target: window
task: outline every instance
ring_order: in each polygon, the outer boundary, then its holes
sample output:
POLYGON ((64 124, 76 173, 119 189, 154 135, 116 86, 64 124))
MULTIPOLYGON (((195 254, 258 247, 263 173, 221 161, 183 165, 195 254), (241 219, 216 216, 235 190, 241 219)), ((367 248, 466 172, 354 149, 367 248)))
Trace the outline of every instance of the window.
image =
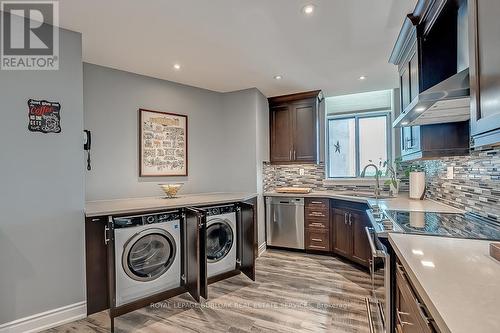
MULTIPOLYGON (((337 116, 329 116, 327 119, 327 173, 329 178, 338 178, 359 177, 364 167, 368 164, 372 162, 378 166, 388 160, 390 160, 390 113, 386 112, 366 113, 337 116)), ((375 176, 375 170, 373 167, 366 170, 366 176, 375 176)), ((382 166, 382 173, 386 169, 382 166)))

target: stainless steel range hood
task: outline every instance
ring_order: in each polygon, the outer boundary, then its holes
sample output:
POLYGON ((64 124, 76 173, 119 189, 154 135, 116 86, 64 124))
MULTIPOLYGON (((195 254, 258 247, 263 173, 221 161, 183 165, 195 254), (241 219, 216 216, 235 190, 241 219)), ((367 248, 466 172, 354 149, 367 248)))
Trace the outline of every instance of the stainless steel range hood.
POLYGON ((397 127, 419 125, 465 121, 470 119, 470 92, 469 69, 467 68, 432 87, 419 94, 410 105, 407 106, 400 115, 393 123, 393 127, 397 127))

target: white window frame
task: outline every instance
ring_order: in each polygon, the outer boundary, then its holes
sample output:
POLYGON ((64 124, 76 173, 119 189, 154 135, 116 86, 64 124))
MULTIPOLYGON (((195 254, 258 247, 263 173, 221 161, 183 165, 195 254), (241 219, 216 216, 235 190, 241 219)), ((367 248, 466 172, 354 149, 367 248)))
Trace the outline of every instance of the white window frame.
MULTIPOLYGON (((334 115, 331 114, 326 117, 325 126, 325 141, 326 153, 325 151, 326 160, 325 164, 326 168, 326 180, 356 180, 365 179, 360 176, 362 166, 360 166, 359 145, 359 119, 366 118, 386 116, 386 124, 387 148, 386 146, 387 154, 387 159, 391 164, 392 160, 392 126, 391 128, 392 121, 391 117, 392 113, 390 109, 385 109, 381 111, 361 112, 344 114, 334 115), (352 119, 355 118, 355 134, 356 156, 355 155, 356 163, 356 173, 354 177, 331 177, 329 173, 330 154, 329 139, 329 121, 333 120, 352 119)), ((371 179, 374 177, 367 177, 367 179, 371 179)), ((377 164, 376 160, 373 164, 377 164)))

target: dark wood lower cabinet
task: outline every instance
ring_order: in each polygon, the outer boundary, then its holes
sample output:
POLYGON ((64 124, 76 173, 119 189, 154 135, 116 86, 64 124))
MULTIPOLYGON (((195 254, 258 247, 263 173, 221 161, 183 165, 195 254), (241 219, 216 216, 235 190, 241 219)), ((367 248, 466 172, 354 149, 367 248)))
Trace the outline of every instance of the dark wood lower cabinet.
POLYGON ((330 226, 329 199, 319 198, 305 198, 305 245, 306 251, 315 252, 331 252, 330 235, 331 228, 330 226))
POLYGON ((366 235, 365 228, 370 223, 365 211, 368 207, 363 204, 359 204, 351 203, 347 204, 339 203, 339 201, 333 201, 331 210, 332 240, 332 251, 337 254, 366 267, 368 267, 371 256, 371 252, 369 247, 369 243, 366 235))
POLYGON ((106 223, 106 217, 88 217, 85 220, 86 274, 87 294, 87 313, 88 315, 102 311, 108 308, 109 304, 108 291, 108 271, 107 250, 105 243, 104 235, 106 223))
MULTIPOLYGON (((206 212, 200 208, 188 208, 180 209, 184 216, 181 220, 181 252, 182 272, 185 279, 181 287, 166 291, 117 307, 115 300, 115 282, 116 278, 115 271, 114 236, 113 223, 107 216, 86 218, 85 223, 87 300, 87 315, 109 309, 113 329, 113 318, 156 302, 187 292, 197 301, 200 301, 200 297, 208 298, 208 283, 235 275, 241 272, 255 281, 255 260, 257 253, 257 226, 256 219, 257 199, 253 198, 245 202, 236 203, 238 227, 237 234, 237 269, 208 281, 207 276, 206 245, 206 235, 204 227, 206 223, 206 212)), ((154 214, 158 212, 150 212, 154 214)))
POLYGON ((365 229, 369 222, 365 212, 354 212, 354 211, 350 213, 350 225, 352 229, 352 241, 353 239, 352 255, 353 259, 364 266, 368 266, 371 258, 371 251, 367 237, 365 229))
POLYGON ((399 333, 432 333, 437 331, 432 324, 433 321, 425 307, 420 301, 417 295, 406 276, 406 274, 400 263, 396 263, 396 277, 395 300, 394 312, 395 318, 395 330, 399 333))
POLYGON ((352 251, 352 232, 350 227, 348 223, 348 218, 349 212, 342 209, 332 208, 333 224, 333 252, 348 258, 351 257, 352 251))
POLYGON ((333 253, 348 259, 358 264, 368 267, 371 256, 371 252, 365 230, 365 227, 371 225, 365 211, 369 208, 366 204, 333 199, 317 198, 305 198, 305 236, 305 248, 307 252, 314 252, 333 253))

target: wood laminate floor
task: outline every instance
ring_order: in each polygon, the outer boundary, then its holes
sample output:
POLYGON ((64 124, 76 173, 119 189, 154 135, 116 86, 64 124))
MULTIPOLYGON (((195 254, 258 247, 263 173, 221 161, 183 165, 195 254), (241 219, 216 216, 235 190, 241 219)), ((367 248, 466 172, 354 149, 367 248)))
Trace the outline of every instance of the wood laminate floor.
MULTIPOLYGON (((166 332, 201 332, 205 333, 220 332, 281 332, 285 333, 304 332, 369 332, 365 301, 365 297, 370 297, 371 283, 369 274, 338 258, 283 251, 269 250, 257 259, 256 282, 250 280, 241 274, 209 286, 209 300, 200 305, 194 302, 187 294, 123 315, 115 320, 115 332, 139 332, 143 333, 166 332)), ((109 320, 106 312, 100 312, 85 319, 45 331, 45 333, 84 332, 109 332, 109 320)))

